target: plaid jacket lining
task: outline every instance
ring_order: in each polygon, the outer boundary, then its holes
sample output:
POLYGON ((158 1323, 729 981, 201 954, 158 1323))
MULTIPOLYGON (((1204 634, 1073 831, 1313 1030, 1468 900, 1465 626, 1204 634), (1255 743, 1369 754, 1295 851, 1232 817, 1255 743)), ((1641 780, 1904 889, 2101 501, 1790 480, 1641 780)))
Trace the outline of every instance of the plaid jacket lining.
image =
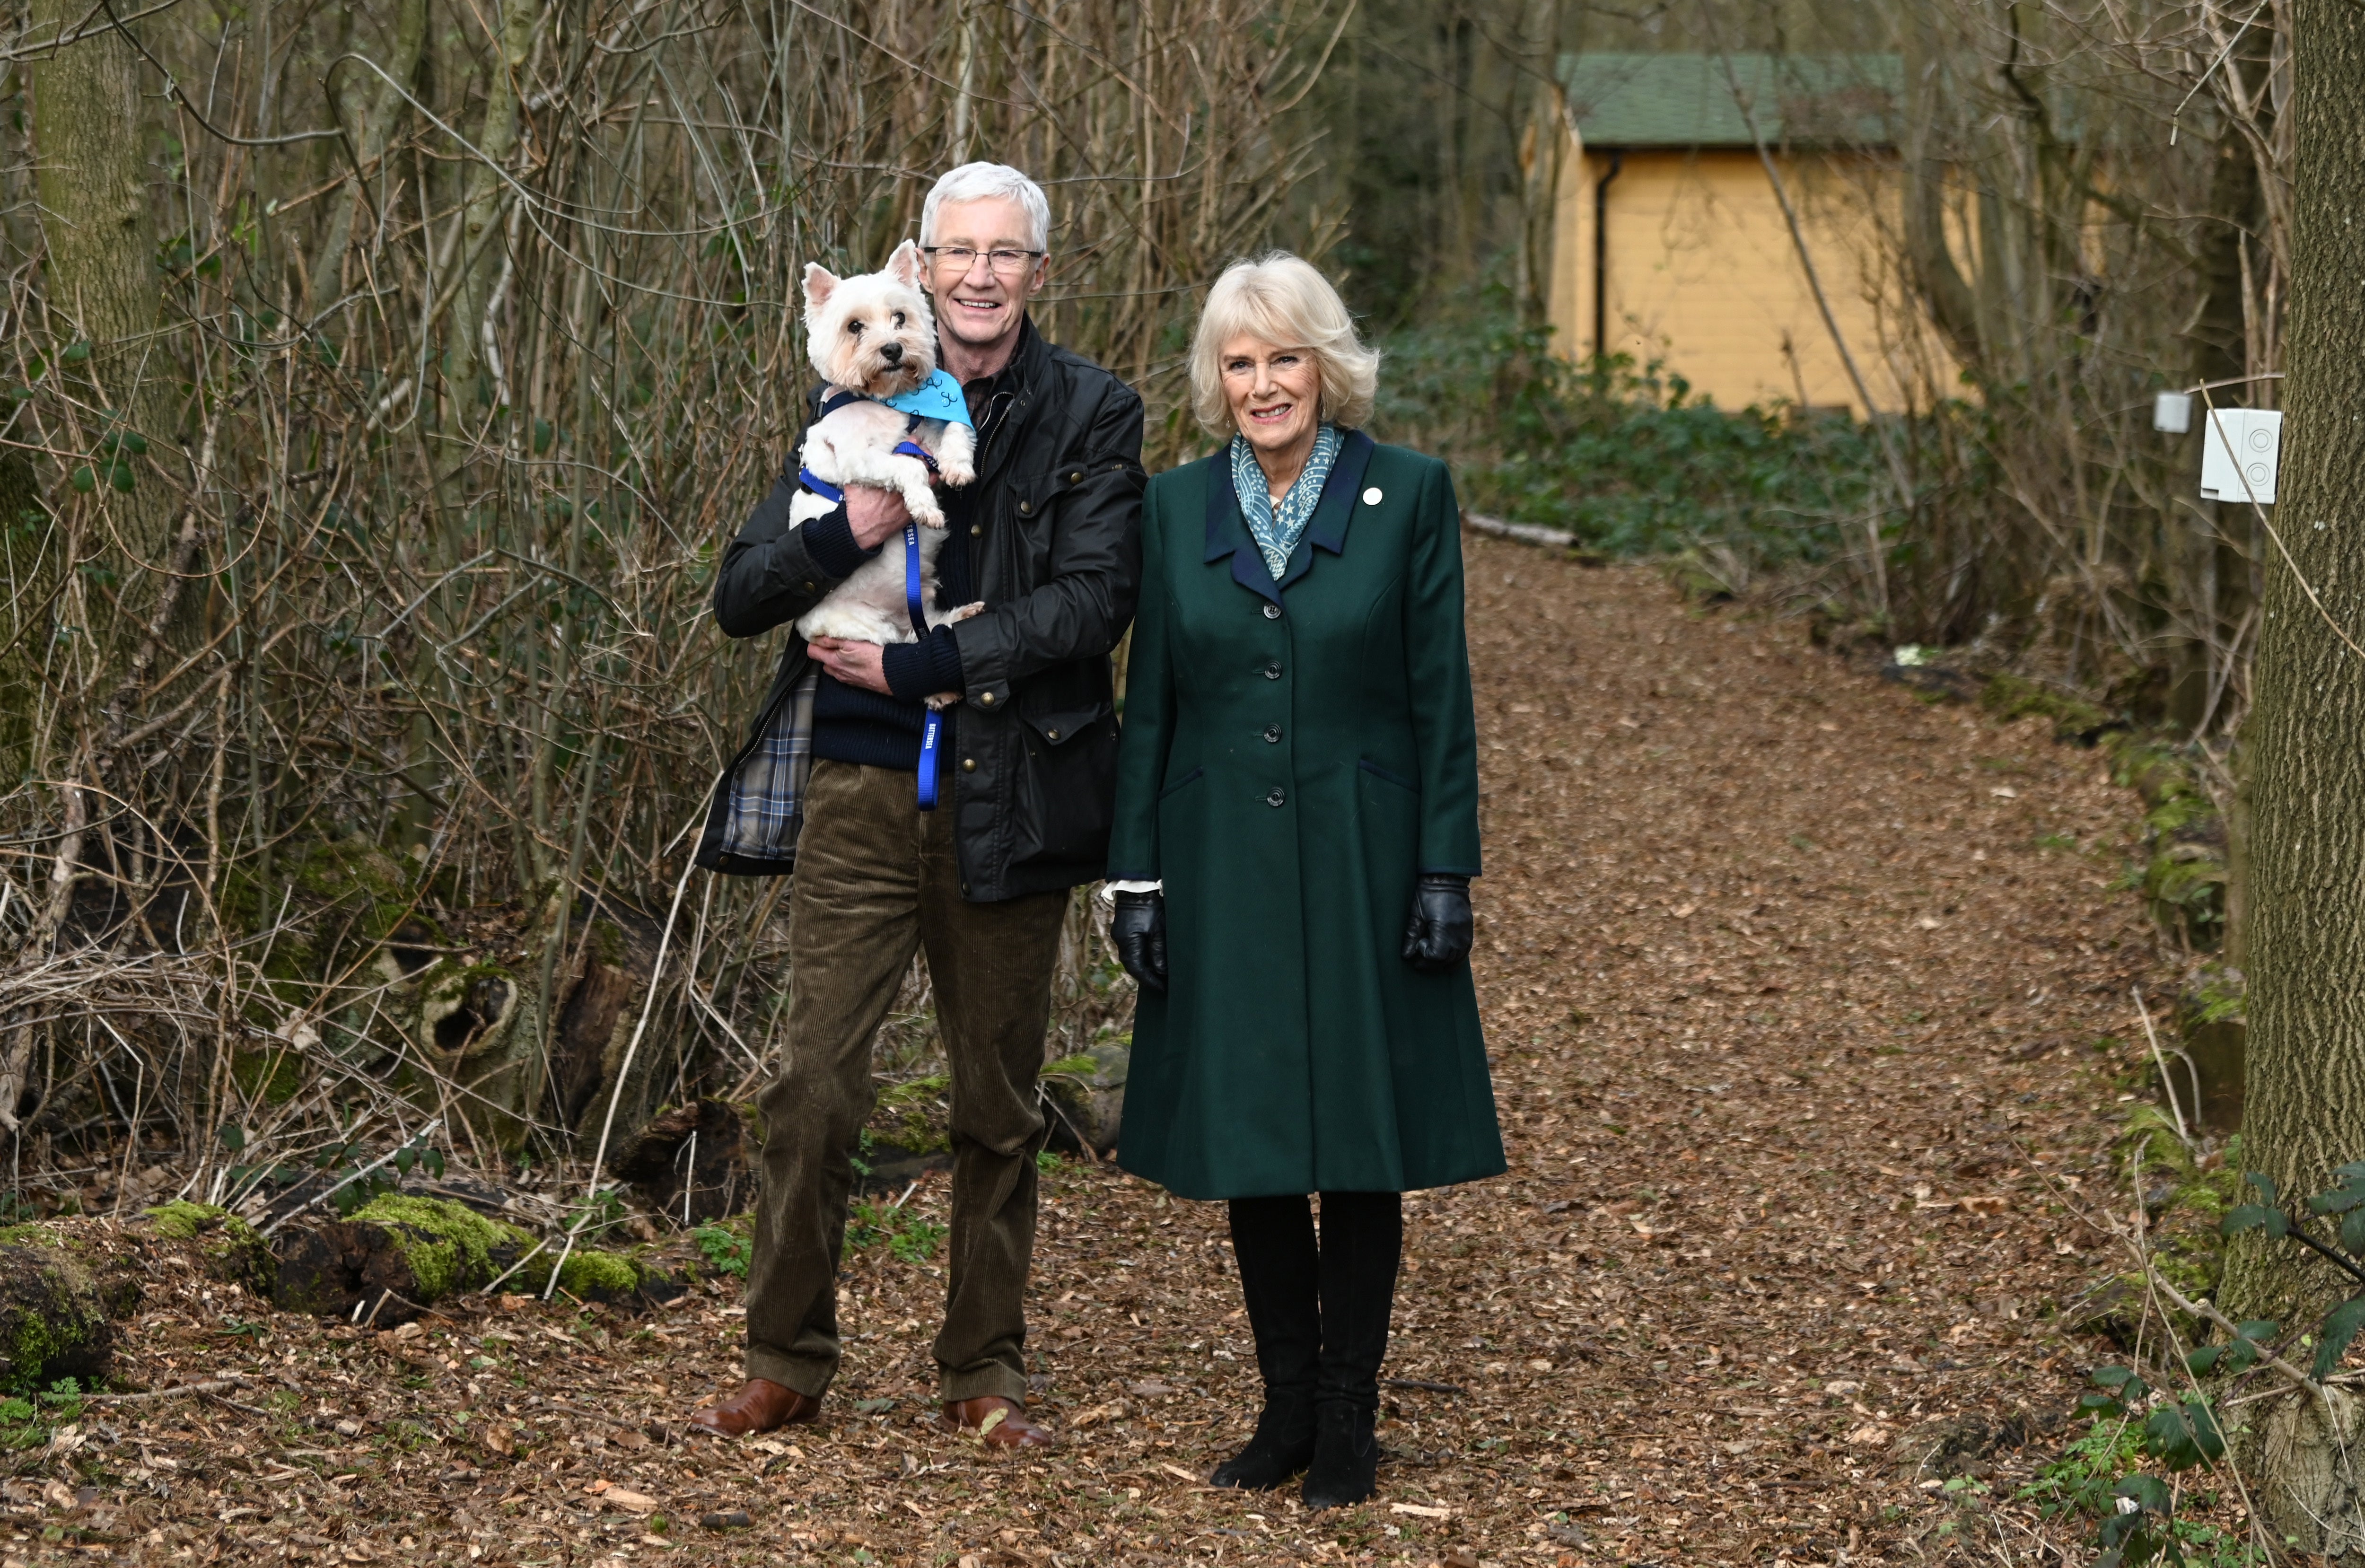
POLYGON ((761 738, 752 746, 731 778, 720 850, 724 854, 761 860, 781 859, 793 853, 811 769, 813 702, 819 671, 816 666, 807 671, 781 702, 761 738))

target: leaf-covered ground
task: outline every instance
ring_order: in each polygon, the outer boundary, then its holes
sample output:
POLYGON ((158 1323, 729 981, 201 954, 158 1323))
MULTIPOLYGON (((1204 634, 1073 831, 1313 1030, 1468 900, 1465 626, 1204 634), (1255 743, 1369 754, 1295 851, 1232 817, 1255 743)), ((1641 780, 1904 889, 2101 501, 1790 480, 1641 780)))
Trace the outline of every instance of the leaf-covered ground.
MULTIPOLYGON (((2053 1313, 2112 1266, 2104 1240, 2075 1211, 2112 1201, 2108 1140, 2134 1022, 2128 990, 2161 967, 2139 909, 2111 887, 2134 806, 2090 755, 1888 688, 1808 649, 1798 624, 1687 610, 1642 569, 1586 570, 1512 543, 1469 542, 1489 875, 1481 881, 1478 967, 1512 1171, 1497 1182, 1412 1198, 1377 1501, 1312 1518, 1287 1494, 1213 1493, 1198 1478, 1244 1438, 1257 1403, 1253 1363, 1218 1207, 1178 1202, 1110 1170, 1068 1166, 1048 1178, 1031 1310, 1039 1411, 1065 1438, 1048 1456, 1002 1459, 934 1429, 930 1352, 942 1276, 883 1241, 852 1256, 841 1289, 854 1341, 823 1424, 744 1443, 685 1437, 679 1416, 734 1379, 742 1325, 734 1286, 715 1283, 644 1318, 509 1300, 385 1335, 271 1314, 193 1273, 158 1275, 118 1361, 123 1388, 210 1380, 210 1392, 87 1404, 44 1444, 29 1426, 6 1488, 7 1559, 517 1563, 788 1562, 956 1564, 1339 1562, 1444 1563, 1903 1562, 2023 1542, 2013 1491, 2059 1450, 2091 1346, 2063 1336, 2053 1313), (1973 1477, 1950 1494, 1915 1462, 1943 1442, 1973 1477)), ((911 1216, 942 1216, 942 1176, 911 1193, 911 1216)))

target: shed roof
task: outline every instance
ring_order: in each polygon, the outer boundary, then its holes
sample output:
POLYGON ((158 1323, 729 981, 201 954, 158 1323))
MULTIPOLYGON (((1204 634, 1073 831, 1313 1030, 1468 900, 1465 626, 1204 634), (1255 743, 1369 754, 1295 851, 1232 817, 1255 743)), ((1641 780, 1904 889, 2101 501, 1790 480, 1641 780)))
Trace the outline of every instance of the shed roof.
MULTIPOLYGON (((1587 146, 1608 148, 1752 146, 1754 140, 1721 58, 1710 54, 1607 52, 1564 55, 1561 73, 1581 136, 1587 146)), ((1731 57, 1733 73, 1768 144, 1894 146, 1904 83, 1900 57, 1892 53, 1815 55, 1743 54, 1731 57)))

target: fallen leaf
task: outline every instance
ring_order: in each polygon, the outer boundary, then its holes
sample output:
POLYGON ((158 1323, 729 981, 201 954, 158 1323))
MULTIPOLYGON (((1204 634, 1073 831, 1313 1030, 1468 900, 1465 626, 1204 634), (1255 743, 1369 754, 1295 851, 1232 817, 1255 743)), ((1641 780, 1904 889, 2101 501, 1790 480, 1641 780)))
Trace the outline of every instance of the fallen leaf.
POLYGON ((636 1515, 646 1515, 655 1511, 659 1506, 656 1499, 644 1494, 621 1487, 611 1486, 600 1495, 601 1503, 605 1506, 636 1515))
POLYGON ((1851 1430, 1844 1440, 1853 1446, 1872 1446, 1887 1442, 1889 1436, 1888 1428, 1876 1422, 1866 1422, 1851 1430))
POLYGON ((2000 1194, 1964 1197, 1960 1201, 1960 1206, 1965 1212, 1978 1215, 1999 1215, 2006 1212, 2010 1205, 2008 1198, 2000 1194))
POLYGON ((2017 790, 2008 786, 1999 786, 1990 790, 1989 793, 1992 797, 2003 799, 2017 799, 2017 790))
POLYGON ((1170 1395, 1177 1391, 1173 1388, 1161 1383, 1152 1381, 1126 1385, 1126 1393, 1140 1397, 1160 1397, 1170 1395))

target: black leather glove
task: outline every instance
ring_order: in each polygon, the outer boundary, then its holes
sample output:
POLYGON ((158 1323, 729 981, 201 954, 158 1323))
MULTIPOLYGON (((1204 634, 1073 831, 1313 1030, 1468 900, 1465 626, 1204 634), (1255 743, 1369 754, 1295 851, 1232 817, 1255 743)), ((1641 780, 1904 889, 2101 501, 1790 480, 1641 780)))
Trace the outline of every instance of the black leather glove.
POLYGON ((1440 873, 1422 873, 1418 876, 1411 912, 1403 944, 1402 958, 1424 973, 1443 973, 1466 961, 1474 942, 1474 922, 1469 896, 1469 877, 1440 873))
POLYGON ((1115 891, 1111 933, 1120 963, 1142 990, 1163 992, 1167 985, 1166 928, 1162 891, 1115 891))

